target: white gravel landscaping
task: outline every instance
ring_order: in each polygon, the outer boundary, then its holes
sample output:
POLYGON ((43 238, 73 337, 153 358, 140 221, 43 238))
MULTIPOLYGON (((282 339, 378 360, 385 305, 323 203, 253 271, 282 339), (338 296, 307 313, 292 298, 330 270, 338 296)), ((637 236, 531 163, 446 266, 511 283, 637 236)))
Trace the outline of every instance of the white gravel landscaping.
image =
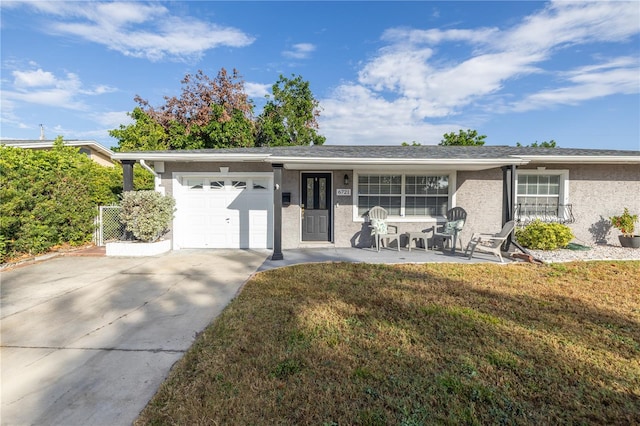
POLYGON ((575 261, 602 260, 640 260, 640 249, 628 248, 610 245, 596 245, 590 246, 590 250, 583 251, 563 249, 549 251, 539 250, 528 250, 534 257, 548 263, 555 263, 575 261))

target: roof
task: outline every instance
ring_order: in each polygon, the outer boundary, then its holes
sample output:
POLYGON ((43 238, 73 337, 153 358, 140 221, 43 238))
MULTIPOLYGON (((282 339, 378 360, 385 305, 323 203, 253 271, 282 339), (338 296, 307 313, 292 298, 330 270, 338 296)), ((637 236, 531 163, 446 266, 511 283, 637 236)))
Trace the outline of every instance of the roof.
POLYGON ((396 146, 364 145, 356 146, 323 145, 317 146, 262 147, 246 148, 127 152, 119 152, 112 155, 115 160, 201 162, 226 161, 281 163, 288 168, 302 168, 314 165, 337 168, 346 166, 363 168, 370 167, 427 166, 473 170, 478 170, 509 165, 522 165, 532 163, 583 163, 606 164, 640 164, 640 151, 605 150, 601 149, 551 148, 496 146, 445 146, 433 145, 411 146, 396 146))
MULTIPOLYGON (((28 140, 6 139, 1 139, 0 144, 3 145, 28 149, 42 149, 51 148, 54 146, 55 140, 28 140)), ((113 156, 113 151, 103 146, 96 141, 92 140, 67 140, 63 140, 65 146, 69 146, 78 147, 87 146, 109 158, 113 156)))

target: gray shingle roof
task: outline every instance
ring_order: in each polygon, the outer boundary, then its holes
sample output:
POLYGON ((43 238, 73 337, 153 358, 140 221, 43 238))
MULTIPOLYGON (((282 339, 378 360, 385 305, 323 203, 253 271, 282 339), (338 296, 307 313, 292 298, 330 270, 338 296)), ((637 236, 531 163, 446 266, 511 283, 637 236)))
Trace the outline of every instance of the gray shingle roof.
POLYGON ((443 146, 435 145, 413 146, 388 146, 372 145, 362 146, 323 145, 321 146, 260 147, 248 148, 185 150, 177 151, 147 152, 151 154, 165 153, 180 154, 261 154, 279 157, 299 158, 304 157, 322 158, 385 159, 416 159, 420 158, 437 159, 480 159, 488 159, 530 156, 538 157, 543 156, 600 157, 635 157, 640 156, 640 151, 593 149, 561 148, 544 148, 501 146, 443 146))

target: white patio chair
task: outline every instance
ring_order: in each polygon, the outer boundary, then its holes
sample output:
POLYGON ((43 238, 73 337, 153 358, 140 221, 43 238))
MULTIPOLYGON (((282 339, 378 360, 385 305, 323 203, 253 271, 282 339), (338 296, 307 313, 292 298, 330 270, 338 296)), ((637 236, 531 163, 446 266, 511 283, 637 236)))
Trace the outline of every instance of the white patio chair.
POLYGON ((398 251, 400 251, 400 236, 398 233, 397 226, 387 224, 388 213, 385 209, 379 206, 375 206, 369 210, 368 215, 370 223, 369 226, 372 231, 376 246, 376 250, 380 251, 381 244, 386 240, 386 246, 389 247, 390 242, 395 240, 397 243, 398 251), (394 232, 389 232, 390 228, 394 228, 394 232))
POLYGON ((501 254, 501 246, 513 231, 515 225, 515 221, 508 221, 503 226, 500 232, 496 234, 490 234, 474 233, 465 251, 465 256, 470 249, 469 258, 470 260, 472 258, 474 251, 481 251, 494 254, 500 259, 501 263, 503 263, 503 258, 501 254))

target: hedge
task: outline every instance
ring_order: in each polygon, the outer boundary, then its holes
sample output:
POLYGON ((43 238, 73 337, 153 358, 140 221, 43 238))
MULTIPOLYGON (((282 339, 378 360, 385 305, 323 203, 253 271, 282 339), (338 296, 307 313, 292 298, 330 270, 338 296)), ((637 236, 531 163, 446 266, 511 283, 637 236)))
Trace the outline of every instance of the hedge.
MULTIPOLYGON (((36 150, 0 146, 0 263, 25 254, 33 255, 45 252, 56 246, 65 244, 78 245, 90 241, 93 234, 97 206, 117 203, 122 189, 122 167, 107 167, 97 164, 76 148, 65 146, 62 138, 58 138, 51 150, 36 150)), ((145 186, 152 185, 152 179, 146 177, 145 186)))

